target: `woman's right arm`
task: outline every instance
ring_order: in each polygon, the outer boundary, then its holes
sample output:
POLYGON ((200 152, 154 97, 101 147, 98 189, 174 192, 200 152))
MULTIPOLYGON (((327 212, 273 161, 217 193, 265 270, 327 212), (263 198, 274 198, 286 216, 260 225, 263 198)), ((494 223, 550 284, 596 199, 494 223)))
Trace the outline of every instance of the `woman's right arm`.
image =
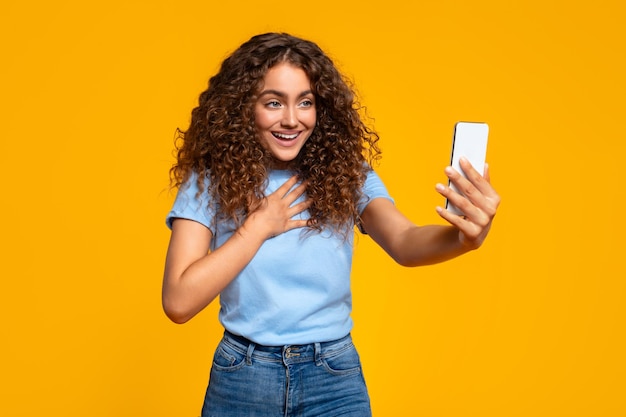
POLYGON ((217 296, 241 271, 252 259, 265 240, 289 230, 306 225, 307 220, 293 220, 292 217, 309 207, 308 200, 291 206, 305 191, 306 185, 302 184, 292 189, 297 182, 297 177, 293 177, 265 199, 261 207, 251 214, 242 225, 222 246, 209 253, 212 232, 200 223, 182 218, 174 220, 166 260, 162 292, 162 302, 165 313, 175 323, 185 323, 213 301, 217 296))

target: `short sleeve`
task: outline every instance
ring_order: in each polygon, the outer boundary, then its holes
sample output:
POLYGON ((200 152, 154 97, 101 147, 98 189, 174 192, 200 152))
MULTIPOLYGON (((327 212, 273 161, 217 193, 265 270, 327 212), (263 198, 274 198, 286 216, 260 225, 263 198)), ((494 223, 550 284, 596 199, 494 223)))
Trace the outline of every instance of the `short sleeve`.
MULTIPOLYGON (((357 205, 359 216, 363 212, 369 203, 376 198, 386 198, 395 204, 394 200, 390 196, 384 184, 378 175, 371 169, 368 173, 363 189, 363 194, 357 205)), ((367 233, 362 226, 359 221, 356 225, 361 233, 366 234, 367 233)))
POLYGON ((393 198, 389 194, 384 184, 378 174, 372 170, 370 170, 367 175, 363 188, 363 194, 357 205, 358 212, 361 214, 368 204, 373 200, 377 198, 385 198, 394 203, 393 198))
POLYGON ((214 223, 215 209, 213 204, 209 205, 208 180, 205 181, 204 190, 198 196, 197 174, 193 173, 188 180, 181 184, 172 208, 166 218, 166 226, 171 229, 173 220, 177 218, 181 218, 195 221, 202 224, 211 230, 214 223))

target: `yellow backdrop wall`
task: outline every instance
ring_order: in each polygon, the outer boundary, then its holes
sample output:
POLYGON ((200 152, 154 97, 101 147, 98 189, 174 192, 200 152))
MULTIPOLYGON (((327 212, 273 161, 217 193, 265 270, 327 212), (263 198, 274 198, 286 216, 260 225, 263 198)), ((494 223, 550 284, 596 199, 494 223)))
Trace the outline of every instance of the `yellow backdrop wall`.
POLYGON ((167 189, 175 127, 186 127, 192 106, 225 55, 256 32, 285 31, 317 41, 354 81, 382 137, 384 156, 379 171, 400 208, 417 223, 440 222, 433 208, 443 201, 433 189, 447 163, 453 125, 457 120, 481 120, 491 124, 489 159, 493 181, 504 199, 490 238, 481 250, 442 265, 418 269, 399 268, 365 237, 358 239, 353 277, 355 337, 361 352, 375 416, 626 416, 624 337, 624 226, 622 222, 625 86, 623 2, 599 0, 587 3, 558 1, 366 1, 264 2, 64 0, 5 2, 0 15, 2 168, 1 312, 2 318, 0 416, 198 416, 213 351, 221 333, 214 305, 183 327, 168 322, 160 307, 160 284, 168 233, 163 221, 174 197, 167 189))

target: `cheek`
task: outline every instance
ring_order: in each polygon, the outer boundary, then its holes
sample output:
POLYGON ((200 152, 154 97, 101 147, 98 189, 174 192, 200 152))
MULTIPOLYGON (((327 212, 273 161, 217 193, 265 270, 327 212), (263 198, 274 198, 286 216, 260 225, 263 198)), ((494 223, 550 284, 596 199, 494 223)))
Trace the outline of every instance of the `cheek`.
POLYGON ((262 130, 264 125, 264 118, 257 114, 255 117, 255 126, 257 131, 262 130))
POLYGON ((310 114, 307 115, 306 124, 312 128, 315 127, 317 120, 316 111, 311 111, 310 114))
POLYGON ((257 129, 264 129, 272 125, 271 115, 268 112, 261 110, 256 109, 255 114, 255 124, 257 129))

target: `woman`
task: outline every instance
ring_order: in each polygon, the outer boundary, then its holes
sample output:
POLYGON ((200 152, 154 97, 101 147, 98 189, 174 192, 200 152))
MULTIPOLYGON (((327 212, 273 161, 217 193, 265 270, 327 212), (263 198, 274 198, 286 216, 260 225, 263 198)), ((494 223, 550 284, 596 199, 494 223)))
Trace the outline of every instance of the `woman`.
POLYGON ((490 184, 487 171, 484 178, 465 161, 461 165, 469 180, 447 167, 446 175, 469 199, 438 183, 437 191, 466 213, 459 217, 440 207, 436 210, 450 225, 415 226, 398 210, 371 164, 379 157, 378 135, 362 121, 352 89, 321 49, 314 43, 285 34, 269 33, 251 38, 226 59, 201 96, 178 150, 178 160, 171 173, 179 192, 166 222, 172 231, 163 281, 163 307, 170 320, 185 323, 220 295, 220 320, 226 331, 215 353, 202 416, 363 416, 372 415, 358 355, 350 339, 351 317, 350 272, 354 226, 358 226, 401 265, 414 266, 444 261, 479 247, 486 237, 500 200, 490 184))

